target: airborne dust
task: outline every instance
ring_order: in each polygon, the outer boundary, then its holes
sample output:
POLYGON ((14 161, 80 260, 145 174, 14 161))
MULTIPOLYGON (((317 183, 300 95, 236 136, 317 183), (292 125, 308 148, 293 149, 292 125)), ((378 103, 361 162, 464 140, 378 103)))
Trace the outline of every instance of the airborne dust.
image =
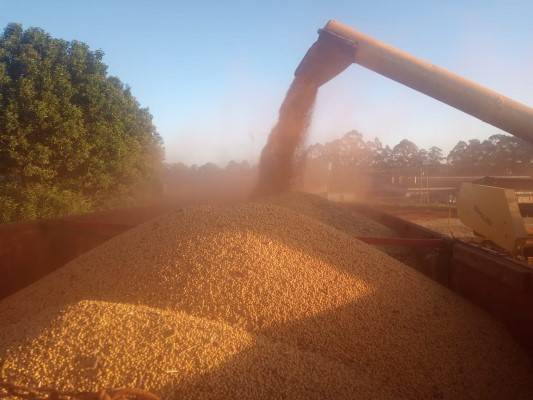
POLYGON ((311 47, 296 70, 295 77, 288 90, 280 109, 278 121, 272 130, 260 158, 258 176, 258 183, 253 195, 258 196, 271 195, 287 191, 290 187, 294 172, 294 158, 298 149, 304 142, 309 125, 319 87, 344 70, 353 62, 353 47, 327 34, 322 32, 319 38, 311 47))
POLYGON ((280 108, 278 121, 272 130, 261 155, 258 174, 258 184, 255 194, 259 196, 279 193, 288 190, 293 172, 294 165, 293 160, 295 152, 305 136, 310 120, 318 89, 318 85, 296 77, 293 81, 280 108))

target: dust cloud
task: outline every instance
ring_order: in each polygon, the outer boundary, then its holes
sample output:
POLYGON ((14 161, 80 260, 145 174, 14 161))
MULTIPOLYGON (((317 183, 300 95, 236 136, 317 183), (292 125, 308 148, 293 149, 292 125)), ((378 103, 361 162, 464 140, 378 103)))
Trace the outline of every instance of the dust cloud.
POLYGON ((318 85, 297 77, 293 81, 280 108, 278 121, 270 133, 268 140, 261 154, 258 175, 258 183, 255 194, 257 196, 274 194, 288 190, 294 169, 293 160, 295 152, 304 139, 310 120, 318 89, 318 85))
POLYGON ((279 112, 279 120, 272 130, 260 158, 257 184, 254 195, 259 196, 271 195, 287 191, 290 187, 295 168, 294 163, 295 154, 304 141, 309 125, 319 87, 344 70, 353 62, 353 47, 326 33, 322 32, 319 38, 310 48, 295 72, 295 77, 286 95, 279 112))

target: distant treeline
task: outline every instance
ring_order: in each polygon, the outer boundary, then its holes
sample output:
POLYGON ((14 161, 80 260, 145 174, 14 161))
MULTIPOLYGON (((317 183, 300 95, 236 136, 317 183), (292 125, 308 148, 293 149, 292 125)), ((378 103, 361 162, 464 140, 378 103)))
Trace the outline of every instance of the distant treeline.
POLYGON ((379 172, 384 172, 402 169, 409 169, 424 168, 442 173, 448 173, 474 175, 496 175, 529 174, 533 173, 533 145, 513 136, 500 134, 494 135, 483 141, 476 139, 465 141, 459 141, 446 156, 439 147, 432 146, 428 149, 420 148, 414 143, 406 139, 402 140, 396 145, 392 147, 383 145, 378 139, 371 141, 365 140, 363 135, 356 131, 350 131, 340 138, 323 144, 317 144, 310 146, 303 151, 300 157, 300 163, 321 162, 331 168, 346 168, 372 170, 379 172))
MULTIPOLYGON (((433 146, 428 149, 421 148, 411 141, 404 139, 394 146, 383 145, 379 139, 366 140, 362 134, 354 130, 333 141, 314 144, 301 149, 296 162, 301 169, 311 164, 319 164, 328 169, 349 169, 353 171, 372 171, 378 173, 394 173, 399 170, 406 169, 414 170, 421 168, 434 172, 473 175, 498 175, 533 174, 533 145, 515 137, 501 134, 494 135, 483 141, 476 139, 458 142, 446 156, 440 147, 433 146)), ((210 162, 201 166, 193 165, 189 167, 182 163, 167 164, 165 174, 167 182, 190 181, 196 179, 208 181, 234 174, 249 175, 254 173, 255 167, 246 162, 231 161, 224 167, 210 162)))
POLYGON ((209 163, 199 166, 195 165, 189 166, 179 162, 175 163, 166 164, 164 171, 163 181, 164 195, 170 198, 174 197, 179 199, 196 198, 203 199, 211 197, 219 199, 242 198, 250 193, 256 181, 257 171, 257 167, 251 165, 246 161, 238 162, 234 161, 230 161, 225 167, 221 167, 213 163, 209 163))
MULTIPOLYGON (((407 174, 416 175, 422 174, 439 175, 528 175, 533 174, 533 146, 515 137, 506 135, 494 135, 483 141, 478 140, 460 141, 446 156, 440 148, 433 146, 428 149, 420 148, 414 143, 405 139, 392 147, 384 145, 377 139, 370 141, 357 131, 350 131, 339 138, 323 144, 319 143, 301 149, 295 162, 297 174, 293 179, 293 185, 296 189, 311 191, 347 191, 364 192, 376 175, 382 177, 407 174)), ((194 165, 189 167, 181 163, 166 165, 163 182, 167 195, 185 196, 196 195, 202 196, 213 195, 243 194, 252 190, 257 172, 257 167, 246 162, 231 161, 227 166, 218 166, 212 163, 208 163, 201 166, 194 165)))

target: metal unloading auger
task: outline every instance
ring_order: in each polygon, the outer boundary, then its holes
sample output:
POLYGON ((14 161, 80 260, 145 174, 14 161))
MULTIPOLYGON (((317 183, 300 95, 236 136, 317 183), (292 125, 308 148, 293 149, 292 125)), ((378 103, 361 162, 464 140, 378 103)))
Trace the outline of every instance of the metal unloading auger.
MULTIPOLYGON (((356 63, 460 110, 526 141, 533 143, 533 108, 502 95, 492 90, 453 73, 365 35, 339 22, 331 20, 319 32, 319 38, 310 48, 295 72, 295 78, 310 81, 320 86, 339 74, 351 64, 356 63)), ((497 187, 468 184, 464 184, 457 199, 458 217, 477 233, 514 255, 524 255, 525 249, 533 247, 533 236, 529 235, 524 221, 520 215, 514 191, 497 187)))

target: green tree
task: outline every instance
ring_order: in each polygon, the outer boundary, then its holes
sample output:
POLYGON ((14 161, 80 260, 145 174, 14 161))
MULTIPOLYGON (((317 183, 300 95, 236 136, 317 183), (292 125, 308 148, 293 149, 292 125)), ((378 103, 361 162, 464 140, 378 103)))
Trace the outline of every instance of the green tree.
POLYGON ((486 142, 486 146, 491 147, 491 151, 487 153, 486 161, 498 174, 510 174, 525 173, 529 174, 532 172, 533 156, 533 145, 519 138, 513 136, 500 134, 490 136, 486 142))
POLYGON ((107 76, 107 66, 102 62, 103 51, 91 51, 86 44, 76 41, 70 42, 54 38, 39 28, 22 29, 19 24, 8 24, 0 39, 0 222, 56 216, 104 207, 116 201, 132 198, 155 187, 163 153, 161 140, 152 122, 152 117, 147 109, 141 107, 129 90, 118 78, 107 76))
POLYGON ((343 135, 342 137, 323 144, 315 144, 307 149, 305 156, 311 159, 320 160, 326 163, 331 163, 339 167, 370 167, 374 162, 378 142, 372 141, 365 141, 362 134, 354 130, 352 130, 343 135))
POLYGON ((412 167, 418 167, 422 164, 421 155, 418 146, 414 143, 406 139, 402 139, 397 145, 393 147, 391 155, 393 163, 395 167, 403 168, 412 167))
POLYGON ((443 154, 442 149, 436 146, 431 146, 427 153, 427 160, 426 158, 427 164, 428 164, 432 166, 440 166, 445 159, 444 155, 443 154))
POLYGON ((381 141, 377 138, 375 138, 374 143, 375 155, 373 165, 376 169, 383 171, 390 170, 393 166, 392 153, 392 149, 388 145, 384 146, 381 141))

